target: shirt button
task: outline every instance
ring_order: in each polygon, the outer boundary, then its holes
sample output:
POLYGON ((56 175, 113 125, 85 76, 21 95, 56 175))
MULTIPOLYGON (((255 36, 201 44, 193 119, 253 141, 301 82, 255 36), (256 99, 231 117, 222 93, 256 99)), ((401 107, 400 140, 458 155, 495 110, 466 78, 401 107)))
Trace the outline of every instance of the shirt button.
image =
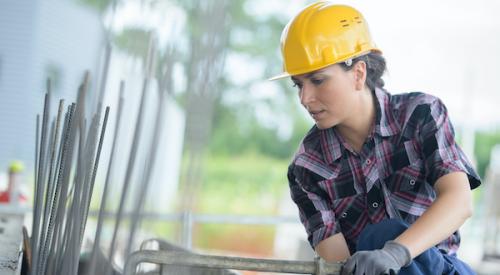
POLYGON ((368 159, 365 161, 366 165, 370 165, 371 164, 371 160, 369 159, 368 159))
POLYGON ((343 218, 347 217, 347 213, 345 212, 344 211, 341 215, 342 219, 343 218))
POLYGON ((409 182, 410 185, 414 186, 416 182, 415 181, 414 179, 411 179, 409 182))
POLYGON ((374 202, 372 205, 373 208, 376 208, 380 205, 376 202, 374 202))

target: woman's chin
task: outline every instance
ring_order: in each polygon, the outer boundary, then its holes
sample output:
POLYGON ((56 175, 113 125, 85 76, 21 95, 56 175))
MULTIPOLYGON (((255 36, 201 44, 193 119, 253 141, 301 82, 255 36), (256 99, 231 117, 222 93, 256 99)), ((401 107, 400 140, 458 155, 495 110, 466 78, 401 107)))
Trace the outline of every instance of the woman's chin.
POLYGON ((321 121, 316 121, 316 127, 321 130, 322 130, 334 127, 336 124, 331 122, 329 123, 321 121))

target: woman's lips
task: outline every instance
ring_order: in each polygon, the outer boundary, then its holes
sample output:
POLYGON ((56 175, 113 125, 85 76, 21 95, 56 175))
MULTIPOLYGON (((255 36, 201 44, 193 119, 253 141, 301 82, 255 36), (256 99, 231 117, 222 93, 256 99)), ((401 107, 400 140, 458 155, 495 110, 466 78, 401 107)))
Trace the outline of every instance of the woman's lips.
POLYGON ((317 120, 321 118, 321 117, 325 112, 324 110, 320 110, 318 111, 310 111, 310 113, 314 120, 317 120))

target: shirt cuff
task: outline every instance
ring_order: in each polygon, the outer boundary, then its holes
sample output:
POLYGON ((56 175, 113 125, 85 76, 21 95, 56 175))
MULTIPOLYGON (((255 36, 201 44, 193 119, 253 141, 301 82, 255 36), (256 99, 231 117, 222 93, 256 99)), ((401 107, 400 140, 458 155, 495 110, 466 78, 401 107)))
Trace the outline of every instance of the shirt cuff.
POLYGON ((479 177, 473 169, 460 164, 455 162, 443 162, 439 163, 435 163, 432 170, 427 177, 427 181, 433 185, 434 185, 437 180, 441 177, 453 172, 463 172, 467 175, 471 189, 474 189, 479 186, 481 182, 479 177))

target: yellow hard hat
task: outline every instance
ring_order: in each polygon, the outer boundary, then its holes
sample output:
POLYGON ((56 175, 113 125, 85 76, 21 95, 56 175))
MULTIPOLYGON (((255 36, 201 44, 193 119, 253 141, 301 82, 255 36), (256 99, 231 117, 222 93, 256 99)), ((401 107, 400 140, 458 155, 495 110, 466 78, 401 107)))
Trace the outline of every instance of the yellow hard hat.
POLYGON ((24 165, 22 161, 15 160, 17 161, 12 161, 9 166, 9 172, 12 173, 19 173, 23 171, 24 169, 24 165))
POLYGON ((310 5, 305 8, 288 23, 284 29, 281 36, 281 49, 283 60, 283 68, 284 72, 270 79, 273 80, 289 76, 307 73, 366 54, 372 51, 381 53, 371 38, 368 27, 362 14, 354 8, 344 5, 335 5, 326 1, 321 1, 310 5))

